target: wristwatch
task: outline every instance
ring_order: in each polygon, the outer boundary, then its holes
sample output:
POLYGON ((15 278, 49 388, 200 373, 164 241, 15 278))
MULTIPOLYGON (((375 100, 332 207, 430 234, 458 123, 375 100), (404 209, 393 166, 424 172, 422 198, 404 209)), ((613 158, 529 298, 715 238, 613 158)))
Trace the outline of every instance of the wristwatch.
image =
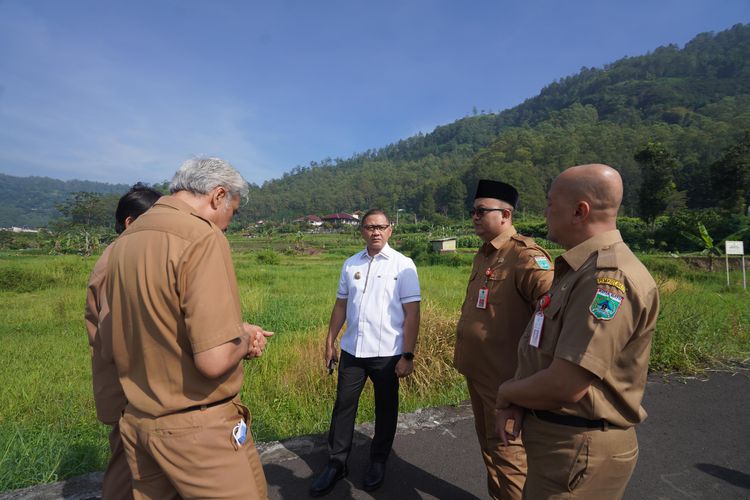
POLYGON ((412 361, 414 358, 414 353, 410 352, 405 352, 400 356, 405 359, 409 361, 412 361))

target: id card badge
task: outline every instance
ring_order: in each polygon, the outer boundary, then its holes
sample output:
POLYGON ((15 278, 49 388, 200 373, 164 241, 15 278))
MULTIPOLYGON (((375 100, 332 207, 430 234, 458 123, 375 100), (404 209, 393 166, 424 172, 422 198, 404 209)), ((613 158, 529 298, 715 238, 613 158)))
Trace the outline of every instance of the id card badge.
POLYGON ((240 447, 245 443, 247 435, 247 426, 244 420, 240 420, 239 423, 234 426, 232 433, 233 438, 237 446, 240 447))
POLYGON ((528 344, 538 349, 540 343, 543 327, 545 317, 544 315, 544 311, 549 305, 551 301, 551 298, 549 294, 545 294, 539 301, 539 308, 535 314, 534 314, 530 339, 528 344))
POLYGON ((544 314, 541 310, 534 315, 529 345, 537 348, 539 347, 544 320, 544 314))
POLYGON ((488 289, 486 286, 479 289, 479 291, 478 298, 476 306, 479 309, 486 309, 487 307, 488 289))

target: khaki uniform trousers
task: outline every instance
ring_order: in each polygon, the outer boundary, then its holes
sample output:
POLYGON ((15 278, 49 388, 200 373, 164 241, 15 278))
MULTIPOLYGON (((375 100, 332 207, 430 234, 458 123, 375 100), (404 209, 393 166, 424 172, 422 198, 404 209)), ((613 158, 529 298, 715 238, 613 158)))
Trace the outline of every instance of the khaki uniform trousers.
POLYGON ((128 406, 119 422, 128 462, 133 475, 133 495, 136 500, 145 499, 161 500, 172 499, 267 499, 267 487, 259 456, 255 448, 250 431, 250 411, 236 400, 210 407, 158 417, 153 417, 128 406), (237 446, 232 436, 233 428, 243 417, 247 423, 247 439, 241 447, 237 446))
POLYGON ((102 498, 108 500, 130 500, 133 498, 132 491, 132 475, 126 457, 125 451, 120 433, 119 423, 115 423, 112 427, 109 437, 111 456, 104 474, 102 489, 102 498))
POLYGON ((480 447, 487 470, 487 485, 490 496, 494 499, 511 500, 521 500, 527 470, 526 455, 521 439, 512 440, 507 447, 503 446, 500 436, 495 432, 495 406, 498 387, 491 387, 480 384, 474 380, 467 378, 467 382, 473 411, 475 418, 475 427, 480 447))
POLYGON ((611 427, 605 429, 587 429, 547 422, 528 414, 524 418, 523 441, 527 451, 529 468, 523 499, 621 499, 636 464, 638 455, 638 445, 634 426, 627 429, 611 427))

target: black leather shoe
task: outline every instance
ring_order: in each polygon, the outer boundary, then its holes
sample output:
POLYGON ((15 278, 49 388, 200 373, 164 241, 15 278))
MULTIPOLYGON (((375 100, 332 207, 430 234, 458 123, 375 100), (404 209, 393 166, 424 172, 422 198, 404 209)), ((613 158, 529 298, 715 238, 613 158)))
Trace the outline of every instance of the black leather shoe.
POLYGON ((326 495, 332 490, 336 483, 338 481, 347 475, 347 469, 345 465, 342 465, 336 462, 330 462, 326 468, 314 481, 309 491, 310 495, 313 497, 318 497, 326 495))
POLYGON ((366 491, 373 491, 379 488, 383 483, 385 475, 385 462, 371 462, 364 477, 363 488, 366 491))

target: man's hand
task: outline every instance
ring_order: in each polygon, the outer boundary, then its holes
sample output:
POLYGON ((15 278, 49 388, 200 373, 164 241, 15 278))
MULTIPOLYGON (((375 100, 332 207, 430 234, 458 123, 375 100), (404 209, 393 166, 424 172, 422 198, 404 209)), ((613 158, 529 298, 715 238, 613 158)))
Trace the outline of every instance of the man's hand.
POLYGON ((525 412, 524 408, 512 404, 503 398, 503 386, 509 382, 505 381, 498 389, 495 405, 495 431, 501 438, 503 446, 508 446, 508 442, 514 440, 519 436, 522 426, 525 412), (512 430, 508 432, 508 421, 513 420, 512 430))
POLYGON ((409 375, 413 372, 413 360, 408 360, 402 357, 397 364, 395 368, 395 372, 397 377, 401 378, 405 377, 409 375))
POLYGON ((520 434, 522 428, 525 409, 514 405, 511 405, 502 409, 496 409, 495 422, 495 432, 500 435, 503 446, 508 446, 509 442, 517 439, 520 434), (512 430, 508 432, 508 421, 512 420, 513 422, 512 430))
POLYGON ((338 358, 337 351, 335 347, 332 343, 326 343, 325 358, 325 364, 326 368, 331 367, 331 361, 338 362, 338 358))
POLYGON ((244 359, 250 359, 258 357, 262 355, 267 342, 267 338, 273 336, 273 332, 263 330, 262 328, 256 325, 252 325, 247 323, 243 323, 243 328, 245 332, 249 337, 248 351, 244 359))

